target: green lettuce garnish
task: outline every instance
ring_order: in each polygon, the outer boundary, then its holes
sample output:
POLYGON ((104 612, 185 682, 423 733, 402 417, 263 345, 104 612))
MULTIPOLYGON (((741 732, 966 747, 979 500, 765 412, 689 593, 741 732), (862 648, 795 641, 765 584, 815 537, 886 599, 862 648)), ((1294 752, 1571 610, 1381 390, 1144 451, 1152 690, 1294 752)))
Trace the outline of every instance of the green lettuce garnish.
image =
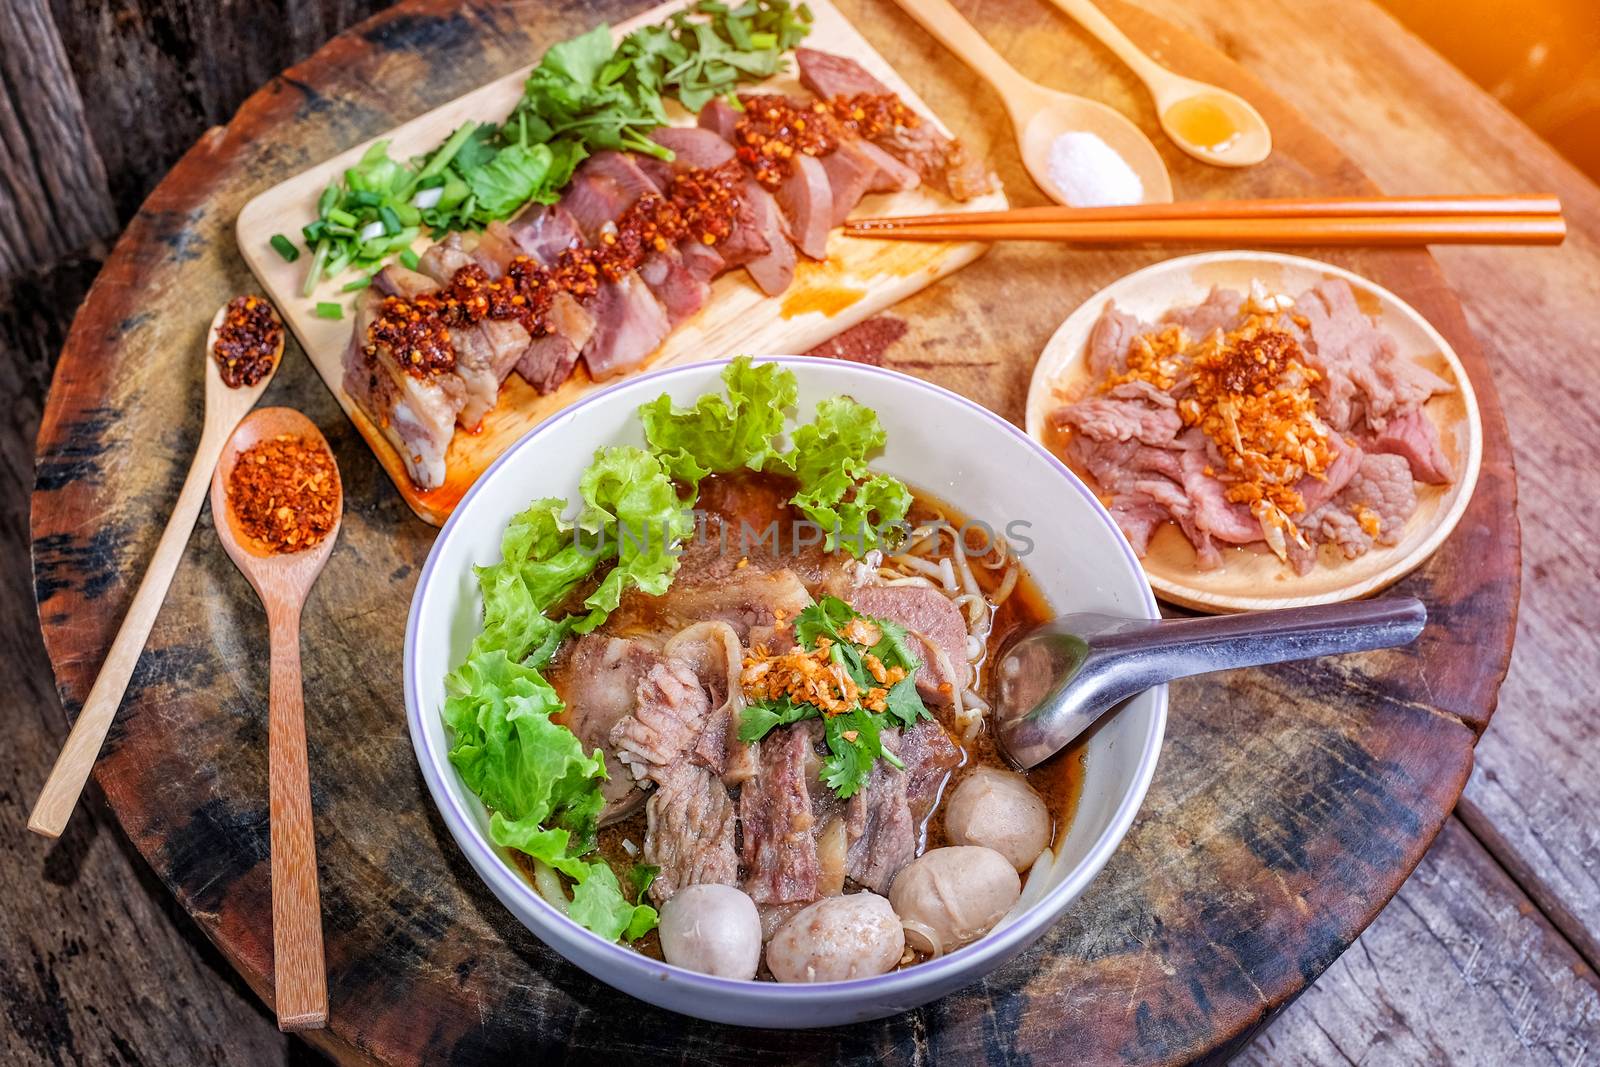
POLYGON ((673 477, 693 485, 709 474, 747 469, 792 475, 800 484, 792 503, 824 532, 826 552, 843 545, 858 558, 885 543, 886 533, 902 523, 911 505, 911 493, 899 479, 870 470, 866 457, 883 446, 886 436, 874 411, 845 396, 819 402, 813 421, 794 430, 792 450, 781 448, 781 438, 799 391, 794 374, 776 363, 755 364, 745 355, 733 359, 721 374, 727 395, 709 394, 700 398, 692 409, 678 411, 667 394, 640 406, 639 413, 649 447, 673 477))
POLYGON ((499 563, 475 569, 484 603, 484 624, 465 662, 447 678, 443 717, 453 737, 449 757, 467 784, 491 810, 490 835, 495 844, 519 850, 572 880, 569 916, 608 940, 637 938, 656 925, 655 909, 629 901, 610 866, 581 858, 593 850, 606 773, 600 752, 585 753, 575 734, 551 718, 565 707, 541 671, 565 636, 599 626, 629 587, 657 594, 664 592, 678 566, 674 547, 693 530, 692 514, 658 460, 638 448, 601 449, 579 484, 583 507, 575 523, 561 518, 567 502, 554 498, 539 499, 507 524, 499 563), (585 614, 559 613, 579 585, 607 560, 614 564, 597 589, 584 600, 585 614))

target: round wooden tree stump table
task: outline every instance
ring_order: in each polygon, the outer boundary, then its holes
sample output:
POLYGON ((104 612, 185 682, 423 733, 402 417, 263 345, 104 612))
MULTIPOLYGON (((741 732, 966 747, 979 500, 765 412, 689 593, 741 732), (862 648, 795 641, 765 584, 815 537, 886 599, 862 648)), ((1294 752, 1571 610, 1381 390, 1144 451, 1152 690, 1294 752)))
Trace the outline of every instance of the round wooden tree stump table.
MULTIPOLYGON (((405 730, 400 668, 405 611, 435 531, 414 518, 302 355, 292 350, 264 402, 303 408, 331 438, 349 493, 343 536, 305 613, 306 704, 331 993, 330 1029, 309 1036, 340 1058, 463 1063, 667 1052, 697 1061, 801 1061, 1163 1063, 1226 1055, 1320 974, 1388 901, 1422 856, 1461 791, 1508 662, 1518 595, 1519 536, 1507 429, 1481 355, 1435 262, 1422 251, 1310 252, 1370 276, 1411 302, 1451 340, 1475 381, 1486 433, 1484 472, 1467 517, 1437 556, 1397 588, 1427 602, 1433 623, 1409 649, 1211 677, 1174 686, 1167 744, 1143 813, 1105 871, 1040 944, 978 985, 895 1019, 818 1032, 739 1031, 665 1013, 594 982, 534 939, 484 890, 434 815, 405 730)), ((205 323, 228 296, 254 287, 232 240, 234 217, 249 197, 318 161, 533 59, 551 42, 642 9, 644 3, 494 5, 422 0, 402 5, 340 37, 254 95, 227 127, 211 130, 168 175, 129 227, 80 311, 57 371, 40 435, 32 535, 40 621, 69 715, 87 692, 161 528, 200 430, 205 323)), ((204 515, 98 765, 96 780, 133 843, 255 990, 272 1000, 266 768, 266 623, 253 594, 224 554, 204 515)), ((1019 422, 1032 361, 1061 318, 1092 292, 1123 273, 1186 249, 1091 251, 1021 244, 996 248, 974 265, 822 347, 822 352, 893 367, 952 386, 1019 422)), ((1253 100, 1273 126, 1278 150, 1265 165, 1240 173, 1191 162, 1157 136, 1182 198, 1372 192, 1371 183, 1302 117, 1210 47, 1129 6, 1106 4, 1132 37, 1181 72, 1225 84, 1253 100)), ((1042 201, 1020 167, 999 102, 889 4, 844 0, 839 5, 975 151, 992 156, 1015 204, 1042 201)), ((982 8, 984 33, 1032 77, 1094 95, 1158 130, 1147 96, 1113 58, 1064 21, 1023 0, 989 0, 982 8)))

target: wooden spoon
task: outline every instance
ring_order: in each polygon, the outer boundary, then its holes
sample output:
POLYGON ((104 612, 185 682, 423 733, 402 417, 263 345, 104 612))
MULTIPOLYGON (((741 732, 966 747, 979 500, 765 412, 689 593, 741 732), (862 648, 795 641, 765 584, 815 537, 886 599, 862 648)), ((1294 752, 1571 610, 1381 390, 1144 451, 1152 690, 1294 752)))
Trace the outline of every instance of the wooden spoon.
POLYGON ((28 829, 47 837, 59 837, 72 813, 162 605, 205 498, 206 487, 228 437, 265 391, 282 360, 282 325, 272 370, 254 386, 229 387, 222 379, 213 352, 227 309, 224 305, 211 322, 204 353, 205 413, 201 437, 189 470, 163 534, 98 675, 30 815, 28 829))
POLYGON ((242 528, 228 496, 228 484, 239 456, 260 441, 288 434, 332 453, 318 428, 301 413, 287 408, 264 408, 248 416, 233 434, 213 474, 210 495, 218 535, 227 553, 255 589, 267 612, 270 640, 269 743, 270 836, 275 1004, 281 1031, 322 1028, 327 1019, 327 993, 313 821, 306 748, 299 642, 299 627, 303 604, 334 546, 342 517, 342 485, 334 465, 335 518, 333 528, 316 544, 299 552, 273 554, 242 528))
POLYGON ((270 835, 275 1003, 280 1029, 287 1031, 321 1028, 327 1019, 327 994, 314 833, 306 748, 298 630, 303 604, 334 546, 342 517, 342 485, 334 466, 335 522, 330 532, 312 547, 296 552, 273 554, 242 528, 228 497, 228 484, 239 455, 262 440, 288 434, 328 451, 327 442, 315 425, 301 413, 287 408, 264 408, 249 415, 232 435, 212 478, 210 497, 218 535, 226 551, 256 591, 268 616, 270 645, 269 747, 270 835))
POLYGON ((1222 167, 1243 167, 1259 163, 1271 153, 1272 141, 1269 127, 1257 110, 1239 95, 1211 84, 1179 75, 1151 59, 1096 7, 1092 0, 1053 0, 1057 7, 1071 16, 1122 60, 1142 80, 1153 97, 1165 132, 1180 149, 1203 162, 1222 167))
POLYGON ((1072 201, 1049 173, 1052 144, 1064 133, 1085 132, 1098 136, 1125 161, 1142 183, 1142 203, 1169 203, 1173 198, 1170 176, 1152 141, 1124 116, 1102 103, 1041 86, 1018 73, 947 0, 897 0, 898 5, 998 91, 1010 115, 1024 165, 1036 183, 1053 199, 1068 206, 1089 206, 1072 201))

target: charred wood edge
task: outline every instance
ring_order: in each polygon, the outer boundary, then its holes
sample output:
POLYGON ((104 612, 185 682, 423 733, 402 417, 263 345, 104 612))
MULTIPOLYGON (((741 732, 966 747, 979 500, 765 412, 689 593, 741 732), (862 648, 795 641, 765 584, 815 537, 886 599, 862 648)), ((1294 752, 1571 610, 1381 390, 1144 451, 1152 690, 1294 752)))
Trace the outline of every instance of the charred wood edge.
POLYGON ((62 40, 43 0, 8 0, 0 5, 0 38, 9 43, 0 50, 0 279, 11 279, 24 271, 42 268, 116 233, 119 224, 110 198, 104 164, 89 134, 83 101, 68 62, 62 40))

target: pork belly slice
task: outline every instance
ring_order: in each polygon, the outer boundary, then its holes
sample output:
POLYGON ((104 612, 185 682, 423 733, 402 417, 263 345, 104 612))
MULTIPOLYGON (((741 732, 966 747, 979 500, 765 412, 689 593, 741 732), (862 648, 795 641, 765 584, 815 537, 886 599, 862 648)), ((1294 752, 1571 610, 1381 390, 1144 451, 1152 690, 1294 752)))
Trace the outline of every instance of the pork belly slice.
POLYGON ((599 823, 607 826, 638 811, 647 796, 628 767, 620 760, 611 739, 612 731, 634 712, 637 691, 646 674, 663 663, 663 657, 654 642, 641 638, 622 638, 590 633, 577 639, 567 653, 550 667, 549 678, 566 706, 564 723, 578 738, 586 752, 602 751, 608 778, 601 786, 605 804, 599 823))
POLYGON ((741 789, 738 807, 743 840, 741 857, 746 874, 743 888, 758 905, 808 902, 817 898, 819 865, 807 771, 814 766, 811 731, 804 724, 775 728, 760 744, 758 777, 741 789))
MULTIPOLYGON (((793 281, 796 262, 794 247, 787 234, 782 214, 771 194, 752 178, 747 177, 742 186, 739 209, 732 234, 717 247, 729 266, 743 266, 757 286, 768 296, 782 294, 793 281)), ((701 111, 698 120, 700 127, 711 130, 731 145, 736 135, 737 114, 723 99, 711 100, 701 111)))
MULTIPOLYGON (((467 401, 458 417, 459 424, 470 430, 479 426, 483 417, 496 406, 503 369, 508 373, 531 339, 520 324, 484 321, 472 327, 451 329, 450 339, 457 358, 456 370, 467 389, 467 401)), ((419 274, 393 264, 384 268, 374 281, 387 289, 397 281, 410 285, 409 279, 424 277, 430 281, 428 289, 436 289, 451 282, 458 270, 468 265, 480 265, 464 246, 461 233, 453 233, 424 252, 419 259, 419 274)))
MULTIPOLYGON (((916 171, 922 178, 957 200, 964 201, 994 190, 998 185, 997 179, 981 161, 969 157, 961 145, 942 133, 930 118, 924 116, 916 127, 895 127, 873 141, 895 158, 916 171)), ((860 94, 888 94, 890 90, 854 60, 809 48, 801 48, 795 53, 801 85, 822 98, 860 94)))
POLYGON ((445 456, 454 432, 456 418, 466 400, 466 390, 460 378, 451 372, 422 380, 404 371, 389 348, 380 346, 370 358, 364 351, 369 326, 379 316, 384 294, 379 288, 369 288, 357 299, 352 336, 344 357, 343 389, 401 456, 411 480, 424 491, 442 485, 446 475, 445 456))
POLYGON ((726 789, 705 767, 684 760, 661 774, 659 785, 646 805, 647 827, 643 851, 644 861, 660 868, 649 893, 658 905, 686 886, 710 883, 738 885, 738 858, 735 848, 735 806, 726 789))
POLYGON ((892 586, 867 584, 857 587, 844 597, 861 614, 897 623, 919 638, 922 665, 916 672, 916 688, 925 701, 944 706, 953 704, 954 690, 967 688, 971 680, 971 667, 966 653, 967 627, 959 608, 939 590, 922 586, 892 586), (943 653, 948 665, 941 663, 935 651, 943 653))

